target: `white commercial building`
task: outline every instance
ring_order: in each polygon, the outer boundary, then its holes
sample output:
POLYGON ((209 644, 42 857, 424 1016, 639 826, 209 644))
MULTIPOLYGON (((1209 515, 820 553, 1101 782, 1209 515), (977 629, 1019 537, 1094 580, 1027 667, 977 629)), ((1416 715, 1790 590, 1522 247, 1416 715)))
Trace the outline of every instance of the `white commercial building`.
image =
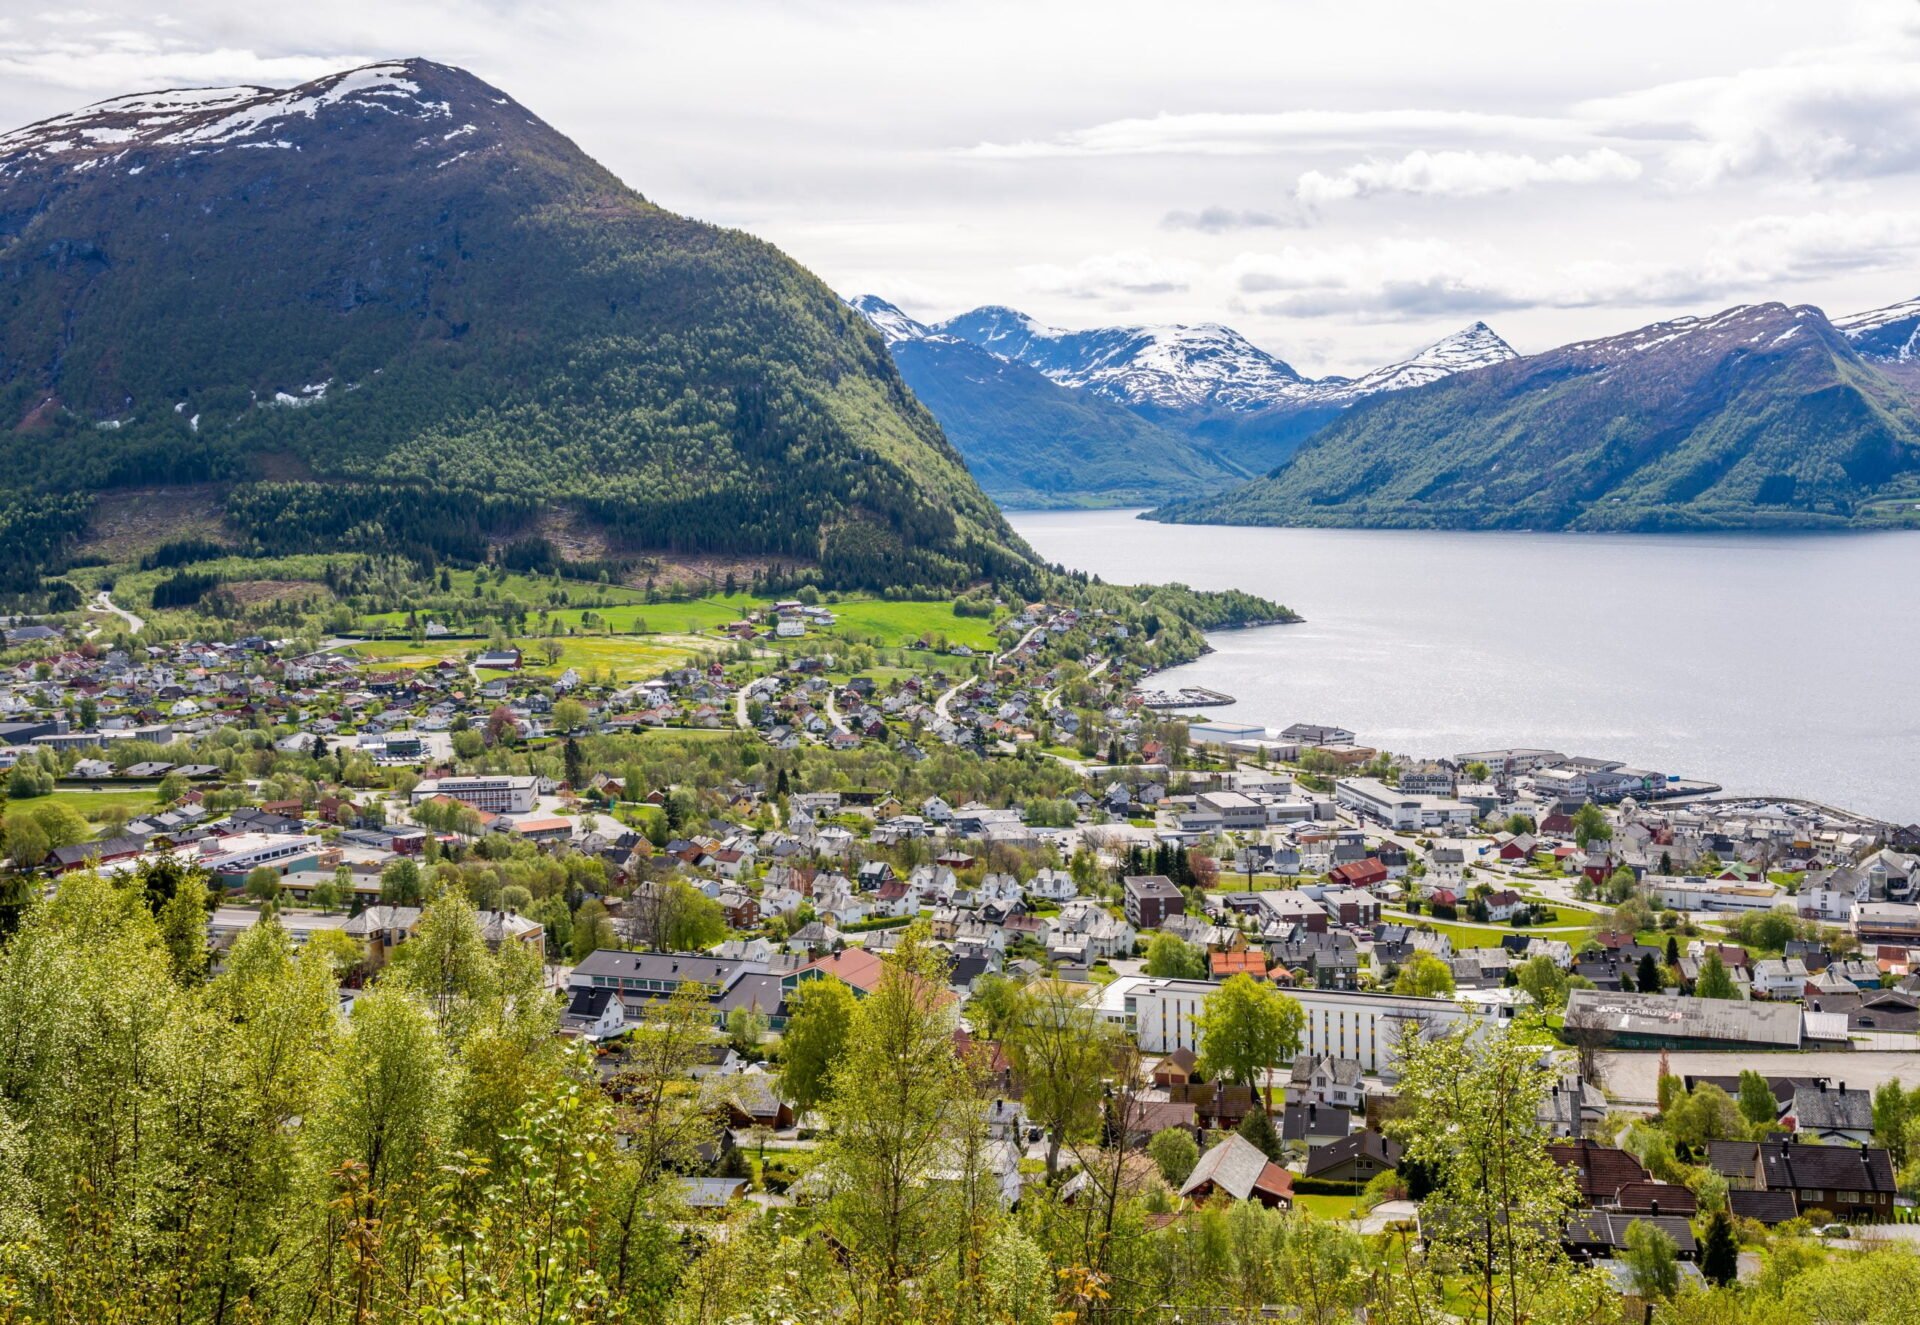
MULTIPOLYGON (((1306 1017, 1300 1052, 1354 1058, 1368 1072, 1378 1072, 1390 1065, 1392 1053, 1405 1027, 1413 1024, 1430 1033, 1465 1023, 1500 1024, 1513 1018, 1515 1001, 1506 999, 1475 1005, 1444 999, 1406 997, 1382 993, 1302 989, 1287 992, 1303 1007, 1306 1017)), ((1202 1038, 1197 1023, 1206 999, 1221 987, 1208 981, 1159 979, 1124 975, 1103 988, 1097 1009, 1104 1020, 1123 1026, 1146 1054, 1162 1054, 1183 1048, 1199 1052, 1202 1038)))
POLYGON ((416 805, 439 796, 444 796, 490 813, 529 813, 535 808, 538 780, 533 776, 478 775, 422 780, 411 792, 411 803, 416 805))
POLYGON ((1418 829, 1424 827, 1465 827, 1473 822, 1474 812, 1471 806, 1455 800, 1400 791, 1372 778, 1341 778, 1335 784, 1336 801, 1342 806, 1396 829, 1418 829))

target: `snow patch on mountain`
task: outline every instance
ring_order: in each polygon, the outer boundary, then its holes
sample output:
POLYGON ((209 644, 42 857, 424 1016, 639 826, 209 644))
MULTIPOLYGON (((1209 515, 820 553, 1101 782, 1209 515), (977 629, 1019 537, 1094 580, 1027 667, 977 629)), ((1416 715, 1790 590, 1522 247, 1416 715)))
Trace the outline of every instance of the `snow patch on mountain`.
POLYGON ((905 341, 923 340, 934 338, 934 334, 930 328, 910 317, 892 303, 873 295, 860 295, 847 300, 848 304, 875 326, 889 346, 905 341))
POLYGON ((1477 322, 1436 342, 1406 360, 1375 369, 1343 386, 1333 386, 1324 392, 1325 400, 1356 400, 1380 393, 1417 387, 1457 374, 1519 358, 1518 353, 1483 321, 1477 322))
POLYGON ((1074 331, 1053 327, 1004 305, 981 307, 932 325, 920 323, 878 296, 864 295, 848 301, 880 330, 890 345, 909 340, 958 340, 1033 368, 1063 386, 1095 392, 1129 406, 1179 411, 1212 408, 1251 413, 1284 405, 1323 404, 1345 405, 1381 392, 1404 389, 1517 357, 1512 348, 1481 321, 1425 348, 1408 360, 1377 369, 1356 380, 1342 377, 1307 378, 1236 331, 1220 324, 1127 326, 1074 331))
POLYGON ((1834 319, 1834 325, 1864 357, 1906 363, 1920 359, 1920 297, 1881 308, 1834 319))
POLYGON ((450 104, 427 95, 407 61, 373 64, 309 82, 291 90, 252 86, 176 89, 118 97, 0 135, 0 174, 56 159, 80 168, 117 163, 134 148, 185 148, 194 153, 227 147, 296 148, 281 133, 288 124, 317 121, 335 107, 375 110, 426 120, 451 118, 450 104))

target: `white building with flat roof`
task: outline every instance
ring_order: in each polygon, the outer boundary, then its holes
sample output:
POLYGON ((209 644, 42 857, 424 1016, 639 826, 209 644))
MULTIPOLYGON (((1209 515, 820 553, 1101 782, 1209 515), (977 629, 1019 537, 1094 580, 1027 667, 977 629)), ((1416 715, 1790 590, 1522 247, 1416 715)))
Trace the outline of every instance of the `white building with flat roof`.
POLYGON ((490 813, 518 814, 531 812, 535 807, 539 779, 532 776, 476 775, 422 780, 411 792, 410 803, 416 805, 439 796, 444 796, 490 813))
POLYGON ((1474 821, 1474 807, 1452 799, 1401 791, 1373 778, 1342 778, 1335 782, 1335 798, 1341 806, 1395 829, 1418 829, 1424 827, 1466 827, 1474 821))
MULTIPOLYGON (((1498 1026, 1512 1019, 1519 1001, 1507 998, 1476 1004, 1436 998, 1417 998, 1375 992, 1303 989, 1287 991, 1306 1013, 1300 1052, 1354 1058, 1369 1073, 1390 1069, 1393 1051, 1406 1027, 1415 1026, 1428 1033, 1441 1032, 1466 1022, 1498 1026)), ((1099 995, 1098 1014, 1132 1034, 1144 1054, 1163 1054, 1184 1048, 1198 1053, 1203 1038, 1197 1023, 1207 998, 1221 987, 1209 981, 1123 976, 1106 985, 1099 995)))

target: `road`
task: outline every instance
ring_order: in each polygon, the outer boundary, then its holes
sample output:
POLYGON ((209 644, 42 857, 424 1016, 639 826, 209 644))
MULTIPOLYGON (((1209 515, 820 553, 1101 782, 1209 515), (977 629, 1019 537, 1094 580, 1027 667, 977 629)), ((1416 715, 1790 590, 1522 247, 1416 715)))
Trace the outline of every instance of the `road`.
POLYGON ((833 731, 846 731, 850 730, 844 721, 837 707, 834 687, 830 684, 825 691, 825 701, 824 706, 833 731))
POLYGON ((748 710, 748 686, 744 685, 734 691, 734 705, 735 721, 738 728, 745 730, 751 726, 748 710))
POLYGON ((121 619, 127 626, 130 633, 138 634, 146 624, 144 619, 114 604, 108 592, 102 589, 95 596, 89 611, 111 614, 121 619))

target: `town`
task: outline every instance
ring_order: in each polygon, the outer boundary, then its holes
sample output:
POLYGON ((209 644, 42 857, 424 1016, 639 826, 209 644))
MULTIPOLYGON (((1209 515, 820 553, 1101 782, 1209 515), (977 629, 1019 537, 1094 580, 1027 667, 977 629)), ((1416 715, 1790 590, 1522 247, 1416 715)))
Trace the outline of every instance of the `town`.
POLYGON ((868 1000, 908 962, 952 1013, 955 1053, 985 1055, 989 1183, 1003 1204, 1093 1181, 1101 1141, 1140 1162, 1164 1218, 1233 1201, 1310 1211, 1364 1233, 1422 1226, 1432 1166, 1409 1161, 1403 1090, 1416 1046, 1528 1035, 1543 1089, 1533 1122, 1575 1193, 1558 1225, 1561 1251, 1634 1301, 1664 1292, 1648 1263, 1697 1280, 1713 1238, 1900 1226, 1920 1185, 1902 1092, 1920 1042, 1920 832, 1808 803, 1725 798, 1708 784, 1548 749, 1492 749, 1408 758, 1316 721, 1271 731, 1165 713, 1142 688, 1141 622, 1055 603, 998 603, 970 644, 920 637, 884 649, 846 639, 832 604, 773 599, 686 638, 678 665, 621 679, 606 663, 608 639, 461 640, 429 622, 400 644, 237 637, 144 643, 135 635, 16 626, 0 694, 11 920, 76 874, 134 883, 204 881, 204 959, 215 972, 262 925, 329 956, 348 1011, 454 899, 487 947, 535 960, 561 1037, 587 1045, 610 1083, 664 1017, 706 1028, 683 1077, 714 1100, 716 1140, 680 1179, 694 1208, 784 1207, 809 1201, 809 1164, 829 1130, 817 1078, 790 1048, 826 980, 868 1000), (1125 1050, 1124 1067, 1082 1066, 1110 1101, 1097 1127, 1021 1041, 1035 1005, 1125 1050), (1248 1056, 1243 1019, 1281 1026, 1248 1056))

